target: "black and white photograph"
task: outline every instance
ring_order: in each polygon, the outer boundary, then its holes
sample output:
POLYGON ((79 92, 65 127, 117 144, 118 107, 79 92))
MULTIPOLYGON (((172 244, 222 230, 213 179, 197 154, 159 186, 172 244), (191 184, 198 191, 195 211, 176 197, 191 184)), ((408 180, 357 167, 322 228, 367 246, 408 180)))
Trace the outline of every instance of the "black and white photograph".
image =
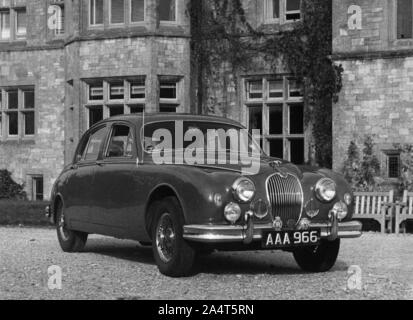
POLYGON ((218 316, 252 317, 264 312, 254 301, 349 300, 413 300, 413 0, 0 0, 0 300, 68 300, 151 301, 153 317, 160 319, 175 316, 182 318, 218 316))

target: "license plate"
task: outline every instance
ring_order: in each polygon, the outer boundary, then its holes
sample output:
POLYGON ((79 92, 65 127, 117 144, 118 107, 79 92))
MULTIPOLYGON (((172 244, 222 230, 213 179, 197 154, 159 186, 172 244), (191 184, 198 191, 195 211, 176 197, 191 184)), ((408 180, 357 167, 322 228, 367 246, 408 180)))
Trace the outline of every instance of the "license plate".
POLYGON ((276 232, 278 231, 265 232, 263 233, 262 244, 263 248, 282 248, 286 247, 307 246, 317 245, 320 244, 321 234, 320 230, 310 230, 308 231, 284 231, 276 232))

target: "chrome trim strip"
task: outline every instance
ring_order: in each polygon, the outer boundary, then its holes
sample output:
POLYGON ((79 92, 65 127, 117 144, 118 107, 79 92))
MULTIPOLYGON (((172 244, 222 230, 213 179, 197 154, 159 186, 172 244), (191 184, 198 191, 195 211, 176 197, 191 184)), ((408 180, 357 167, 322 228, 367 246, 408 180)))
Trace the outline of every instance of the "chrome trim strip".
MULTIPOLYGON (((188 225, 184 227, 184 236, 185 240, 207 243, 243 242, 246 237, 246 228, 242 226, 218 225, 188 225)), ((359 238, 362 234, 362 225, 359 221, 342 222, 338 224, 338 238, 359 238)), ((310 224, 310 229, 321 229, 321 238, 329 238, 331 234, 331 230, 332 226, 330 222, 324 223, 316 223, 310 224)), ((263 224, 261 225, 255 225, 253 232, 253 240, 258 241, 262 239, 262 232, 274 230, 271 224, 263 224)))

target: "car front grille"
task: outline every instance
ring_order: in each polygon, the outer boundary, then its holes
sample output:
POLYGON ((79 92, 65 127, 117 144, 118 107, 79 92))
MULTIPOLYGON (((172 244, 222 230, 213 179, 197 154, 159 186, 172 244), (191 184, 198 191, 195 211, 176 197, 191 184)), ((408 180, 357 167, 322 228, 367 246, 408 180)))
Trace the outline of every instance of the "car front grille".
POLYGON ((271 211, 273 219, 280 218, 284 227, 288 227, 293 228, 299 222, 303 208, 303 193, 301 184, 297 177, 291 174, 284 175, 280 173, 276 173, 268 178, 266 184, 267 194, 271 207, 271 211))

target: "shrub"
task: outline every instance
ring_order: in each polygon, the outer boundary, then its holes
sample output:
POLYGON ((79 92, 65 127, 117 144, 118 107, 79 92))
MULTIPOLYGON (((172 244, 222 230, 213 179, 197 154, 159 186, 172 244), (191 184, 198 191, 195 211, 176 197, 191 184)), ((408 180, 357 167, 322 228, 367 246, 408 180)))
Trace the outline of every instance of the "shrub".
POLYGON ((24 185, 19 184, 14 181, 11 176, 11 173, 7 170, 0 170, 0 199, 24 199, 26 198, 26 194, 24 191, 24 185))
POLYGON ((47 202, 33 202, 22 200, 0 200, 0 225, 14 225, 37 226, 45 226, 49 225, 48 219, 46 218, 44 213, 47 202))
POLYGON ((370 191, 374 189, 378 189, 378 181, 383 180, 378 177, 380 172, 380 163, 374 152, 374 141, 371 136, 367 136, 364 141, 364 145, 362 158, 360 161, 360 154, 356 142, 352 141, 349 146, 347 153, 347 158, 344 163, 343 172, 345 179, 350 183, 354 190, 361 191, 370 191))
POLYGON ((412 193, 413 189, 413 145, 407 144, 404 145, 396 144, 395 147, 400 153, 401 169, 401 175, 399 179, 400 189, 403 190, 407 190, 412 193))
POLYGON ((343 173, 346 180, 352 185, 357 185, 359 178, 358 178, 360 170, 360 155, 359 150, 357 144, 353 141, 351 141, 350 145, 347 152, 347 158, 345 162, 344 161, 344 166, 343 173))

